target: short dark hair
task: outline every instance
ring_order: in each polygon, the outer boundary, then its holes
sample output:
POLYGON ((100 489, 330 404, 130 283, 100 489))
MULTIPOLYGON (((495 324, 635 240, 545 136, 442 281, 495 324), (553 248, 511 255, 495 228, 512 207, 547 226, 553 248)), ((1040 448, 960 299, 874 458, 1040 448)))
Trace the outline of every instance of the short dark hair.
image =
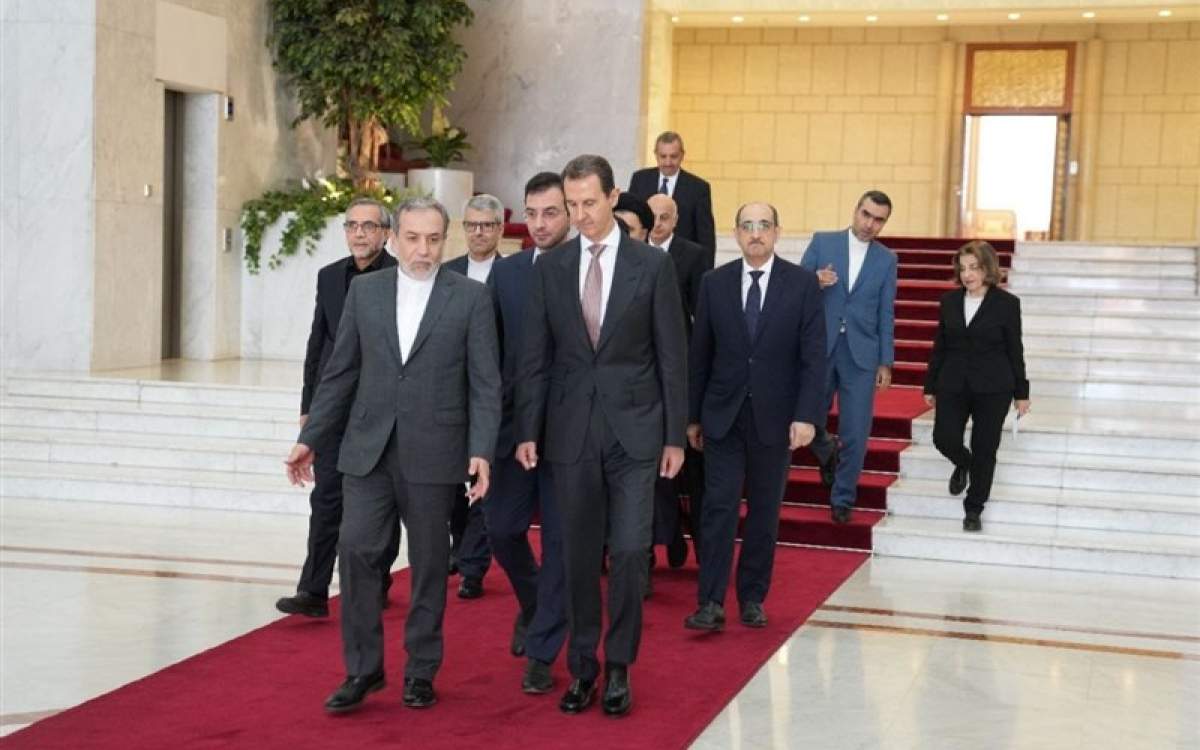
POLYGON ((395 208, 392 225, 398 235, 402 217, 406 213, 425 210, 437 211, 441 215, 443 222, 443 235, 448 231, 450 219, 447 211, 441 203, 431 197, 419 196, 406 199, 395 208))
POLYGON ((681 151, 685 150, 682 138, 678 132, 672 131, 665 131, 657 136, 655 143, 655 149, 656 151, 659 144, 679 143, 681 151))
POLYGON ((889 216, 892 209, 892 203, 890 199, 884 192, 872 189, 866 192, 862 195, 856 205, 856 209, 862 205, 868 199, 877 205, 886 206, 889 210, 889 216))
POLYGON ((527 199, 529 195, 541 193, 551 189, 557 189, 565 194, 562 177, 556 173, 546 171, 538 173, 528 180, 524 189, 524 195, 527 199))
POLYGON ((779 216, 776 207, 772 204, 761 201, 754 201, 750 203, 742 204, 738 209, 735 215, 735 221, 734 226, 737 227, 738 223, 740 223, 740 217, 743 209, 752 203, 762 203, 768 206, 772 213, 774 225, 779 226, 779 216))
POLYGON ((615 182, 611 165, 604 157, 597 155, 585 154, 576 157, 569 162, 564 168, 561 174, 562 181, 582 179, 594 175, 599 178, 603 192, 608 195, 615 187, 615 182))
POLYGON ((639 220, 647 231, 653 229, 655 222, 654 214, 649 207, 646 201, 630 193, 624 192, 619 195, 614 211, 627 211, 637 215, 639 220))
POLYGON ((1003 276, 995 249, 988 242, 981 240, 973 240, 960 247, 956 253, 953 261, 955 276, 955 281, 959 286, 963 286, 961 278, 961 259, 965 256, 970 256, 976 258, 981 269, 984 273, 984 282, 989 286, 996 286, 1001 283, 1003 276))

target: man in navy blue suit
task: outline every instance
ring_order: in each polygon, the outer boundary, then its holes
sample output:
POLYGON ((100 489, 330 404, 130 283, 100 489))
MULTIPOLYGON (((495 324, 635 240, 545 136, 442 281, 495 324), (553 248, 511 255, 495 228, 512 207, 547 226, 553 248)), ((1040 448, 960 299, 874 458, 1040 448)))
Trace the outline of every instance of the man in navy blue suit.
POLYGON ((525 186, 525 219, 535 247, 496 261, 489 282, 493 290, 502 351, 502 418, 497 446, 491 494, 482 504, 495 558, 507 574, 518 600, 519 610, 511 648, 513 655, 528 657, 521 687, 528 694, 546 694, 554 688, 550 667, 565 641, 566 625, 562 539, 558 508, 554 501, 546 463, 528 471, 515 460, 514 399, 525 309, 535 264, 540 256, 563 243, 571 226, 560 175, 545 171, 531 178, 525 186), (540 569, 528 539, 528 530, 536 508, 540 515, 542 555, 540 569))
POLYGON ((800 263, 818 275, 824 299, 828 364, 826 411, 831 407, 835 393, 838 399, 840 451, 836 440, 825 429, 825 417, 819 421, 812 449, 821 465, 822 482, 831 487, 831 515, 835 524, 849 523, 866 451, 873 416, 874 392, 890 387, 894 357, 894 307, 897 285, 897 256, 875 239, 889 218, 893 207, 887 194, 874 190, 866 192, 857 203, 850 228, 844 230, 815 233, 800 263))
POLYGON ((780 230, 776 208, 764 203, 750 203, 737 211, 735 233, 743 257, 711 272, 703 277, 693 330, 689 360, 689 443, 705 456, 705 499, 703 508, 698 597, 699 609, 684 620, 687 629, 720 631, 725 623, 724 599, 729 580, 743 488, 748 506, 737 565, 736 588, 742 625, 763 628, 768 621, 763 606, 771 579, 780 513, 792 452, 812 442, 816 423, 824 416, 825 328, 820 289, 814 274, 773 254, 780 230))

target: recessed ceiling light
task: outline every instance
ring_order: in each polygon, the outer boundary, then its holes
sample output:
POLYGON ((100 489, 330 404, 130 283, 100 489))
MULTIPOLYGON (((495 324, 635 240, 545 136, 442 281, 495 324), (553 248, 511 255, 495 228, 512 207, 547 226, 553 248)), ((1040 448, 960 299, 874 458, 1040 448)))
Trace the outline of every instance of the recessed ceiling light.
POLYGON ((1018 20, 1021 18, 1021 14, 1016 12, 1007 14, 1007 18, 1010 20, 1018 20))
POLYGON ((1092 11, 1086 11, 1081 14, 1083 18, 1091 19, 1096 17, 1096 13, 1092 11))
POLYGON ((1160 17, 1170 17, 1172 14, 1172 10, 1164 9, 1157 12, 1160 17))
POLYGON ((678 23, 680 19, 679 16, 671 16, 671 22, 674 23, 678 23))
POLYGON ((801 23, 806 23, 810 21, 810 16, 806 15, 802 15, 798 17, 798 21, 803 22, 801 23))
POLYGON ((944 21, 948 21, 950 17, 949 16, 948 14, 939 14, 936 16, 936 20, 944 22, 944 21))
POLYGON ((733 23, 741 23, 745 20, 743 16, 737 15, 739 16, 733 16, 731 19, 733 23))
POLYGON ((869 15, 867 16, 866 17, 866 21, 870 23, 878 22, 879 18, 877 15, 869 15))

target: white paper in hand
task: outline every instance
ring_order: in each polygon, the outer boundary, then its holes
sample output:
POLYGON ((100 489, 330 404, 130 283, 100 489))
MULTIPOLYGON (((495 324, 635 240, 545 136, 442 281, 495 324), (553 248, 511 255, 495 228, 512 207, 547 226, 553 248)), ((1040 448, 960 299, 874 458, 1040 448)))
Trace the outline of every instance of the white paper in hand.
POLYGON ((1016 440, 1019 435, 1019 423, 1022 415, 1018 412, 1014 417, 1012 421, 1012 428, 1011 426, 1013 440, 1016 440))

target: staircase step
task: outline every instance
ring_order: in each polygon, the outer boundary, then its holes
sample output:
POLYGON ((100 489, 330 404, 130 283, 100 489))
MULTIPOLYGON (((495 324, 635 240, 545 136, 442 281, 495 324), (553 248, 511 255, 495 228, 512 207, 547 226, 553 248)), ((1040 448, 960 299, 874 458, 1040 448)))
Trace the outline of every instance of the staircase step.
POLYGON ((1193 579, 1200 579, 1200 545, 1193 536, 1102 531, 1056 527, 1008 524, 991 521, 985 509, 983 533, 963 533, 960 519, 918 518, 890 516, 873 528, 873 548, 876 555, 1041 568, 1193 579))
MULTIPOLYGON (((988 521, 1023 525, 1048 526, 1200 537, 1200 500, 1175 495, 1131 494, 1028 486, 999 483, 994 485, 986 507, 988 521)), ((896 517, 911 516, 961 520, 963 513, 961 497, 949 497, 945 481, 904 478, 890 487, 888 496, 889 512, 896 517)))
POLYGON ((1194 295, 1198 288, 1194 277, 1172 277, 1162 278, 1138 276, 1124 277, 1092 277, 1077 275, 1066 276, 1025 271, 1014 271, 1008 277, 1009 289, 1020 297, 1030 290, 1052 291, 1059 293, 1111 294, 1119 296, 1154 295, 1161 294, 1194 295))
MULTIPOLYGON (((830 500, 830 489, 821 484, 818 470, 800 467, 794 467, 789 470, 789 479, 785 489, 784 502, 790 504, 823 505, 828 507, 830 500)), ((856 491, 856 507, 867 509, 884 510, 887 506, 887 490, 896 480, 896 474, 878 473, 864 471, 860 476, 856 491)))
MULTIPOLYGON (((901 452, 909 445, 909 441, 904 441, 881 439, 869 439, 864 464, 864 469, 869 471, 888 472, 894 473, 899 471, 900 459, 901 452)), ((818 467, 818 461, 809 448, 805 447, 794 452, 792 458, 792 465, 799 467, 818 467)))
MULTIPOLYGON (((994 483, 1099 491, 1119 490, 1188 497, 1200 503, 1200 465, 1187 459, 1139 457, 1135 459, 1117 460, 1110 456, 1018 450, 1002 447, 998 453, 994 483)), ((901 463, 901 478, 924 479, 946 481, 952 470, 951 464, 930 445, 913 445, 904 453, 901 463)))
POLYGON ((1036 398, 1043 395, 1061 398, 1083 399, 1143 400, 1147 402, 1178 402, 1189 406, 1200 404, 1200 392, 1187 382, 1158 382, 1166 376, 1155 376, 1154 382, 1147 382, 1147 377, 1135 376, 1129 377, 1113 375, 1099 376, 1084 381, 1078 377, 1051 372, 1035 371, 1037 377, 1031 376, 1031 389, 1036 398))
POLYGON ((264 387, 96 377, 84 374, 35 372, 31 373, 9 372, 4 375, 3 392, 8 396, 67 398, 76 401, 96 400, 106 402, 125 402, 145 404, 211 405, 225 408, 280 409, 298 416, 300 404, 300 384, 296 383, 291 387, 264 387))
POLYGON ((922 387, 924 385, 927 368, 927 361, 915 362, 909 362, 897 361, 893 367, 893 385, 922 387))
MULTIPOLYGON (((899 265, 938 265, 952 273, 953 259, 957 253, 957 249, 893 249, 897 256, 899 265)), ((1001 267, 1006 268, 1011 265, 1013 257, 1012 253, 998 251, 997 256, 1001 267)))
MULTIPOLYGON (((850 523, 842 525, 834 524, 831 519, 829 507, 783 506, 780 515, 778 541, 782 543, 866 550, 872 550, 872 527, 884 517, 880 512, 856 509, 852 513, 850 523)), ((743 503, 743 519, 745 510, 743 503)))
POLYGON ((897 320, 927 320, 938 321, 940 307, 938 301, 897 299, 895 306, 895 316, 897 320))
POLYGON ((954 282, 954 269, 949 263, 938 263, 936 264, 902 264, 898 266, 898 279, 917 280, 945 281, 954 282))
POLYGON ((899 279, 897 289, 897 300, 912 301, 932 301, 937 302, 946 292, 956 288, 953 283, 946 281, 935 281, 899 279))
POLYGON ((1018 243, 1018 255, 1023 259, 1069 260, 1077 261, 1118 262, 1131 262, 1154 266, 1161 263, 1190 263, 1195 265, 1197 261, 1197 248, 1193 246, 1116 246, 1075 243, 1054 242, 1050 243, 1030 242, 1018 243))
POLYGON ((1089 259, 1083 264, 1078 259, 1066 258, 1030 257, 1018 253, 1013 262, 1014 276, 1017 272, 1042 275, 1061 280, 1067 277, 1072 279, 1093 278, 1122 279, 1126 278, 1187 279, 1194 283, 1196 271, 1195 258, 1187 262, 1165 262, 1161 261, 1145 262, 1130 260, 1089 259))

